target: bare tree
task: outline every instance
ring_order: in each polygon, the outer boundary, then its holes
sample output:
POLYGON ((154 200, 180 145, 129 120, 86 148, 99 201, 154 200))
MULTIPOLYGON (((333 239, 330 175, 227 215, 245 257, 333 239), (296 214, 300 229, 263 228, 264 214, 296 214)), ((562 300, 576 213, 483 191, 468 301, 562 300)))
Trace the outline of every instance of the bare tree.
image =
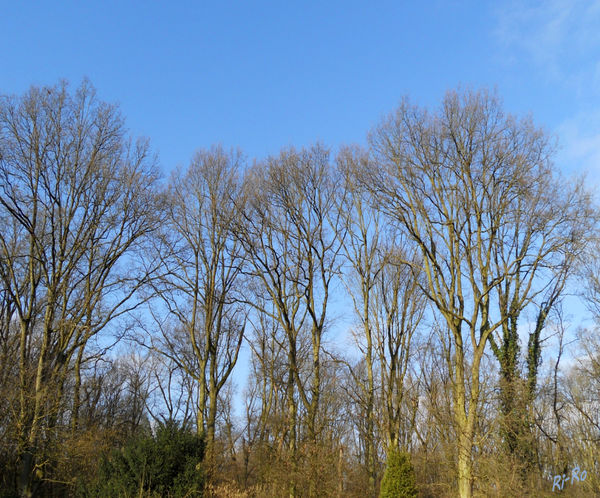
POLYGON ((383 436, 386 448, 398 447, 402 438, 406 437, 401 428, 403 421, 404 383, 409 363, 411 338, 424 313, 424 300, 416 279, 418 275, 414 270, 418 264, 408 265, 402 261, 409 259, 409 245, 398 238, 396 230, 384 222, 383 214, 373 207, 377 202, 361 185, 357 178, 362 170, 370 167, 368 153, 356 148, 347 148, 342 151, 338 158, 338 166, 346 180, 344 200, 340 207, 345 217, 344 252, 349 268, 345 279, 358 321, 357 345, 363 357, 365 379, 362 378, 363 368, 348 368, 359 391, 356 395, 365 419, 360 421, 364 438, 363 443, 370 495, 375 496, 378 471, 378 435, 383 436), (375 427, 381 418, 380 428, 375 427), (383 417, 378 417, 376 413, 383 413, 383 417))
POLYGON ((387 249, 385 253, 386 264, 378 279, 377 287, 374 291, 375 304, 374 321, 377 334, 377 353, 381 375, 381 403, 385 408, 383 412, 383 431, 388 449, 401 448, 407 451, 413 432, 412 423, 406 424, 412 418, 406 409, 409 366, 412 359, 411 345, 415 334, 424 316, 426 305, 425 297, 420 289, 422 277, 416 270, 420 265, 414 253, 411 256, 408 244, 403 244, 398 240, 394 240, 394 247, 387 249), (410 261, 409 265, 402 261, 410 261))
MULTIPOLYGON (((237 231, 247 255, 258 298, 252 302, 257 312, 265 314, 279 324, 286 338, 287 370, 287 448, 295 470, 299 435, 298 398, 306 412, 306 429, 308 442, 315 446, 322 428, 320 421, 322 384, 322 340, 326 328, 332 280, 339 272, 338 256, 340 249, 340 213, 335 209, 337 185, 332 177, 328 151, 319 146, 306 150, 287 150, 252 169, 247 177, 245 203, 240 211, 241 219, 237 231), (304 375, 300 362, 299 337, 305 330, 310 338, 310 366, 304 375)), ((292 477, 289 491, 291 496, 296 495, 296 482, 292 477)), ((314 495, 316 483, 314 477, 310 479, 310 494, 314 495)))
POLYGON ((371 200, 367 191, 361 189, 355 178, 359 171, 367 166, 369 158, 365 150, 346 148, 338 155, 338 167, 345 179, 347 195, 343 197, 344 202, 340 204, 339 208, 345 216, 344 254, 351 270, 345 273, 345 281, 358 319, 359 331, 356 335, 357 345, 364 358, 365 382, 361 379, 361 369, 349 369, 354 381, 360 392, 356 396, 364 415, 359 421, 359 430, 363 437, 364 457, 368 479, 368 492, 371 497, 376 497, 376 483, 378 470, 377 459, 376 429, 377 373, 376 356, 377 340, 375 327, 373 323, 375 287, 385 264, 381 249, 381 239, 386 235, 381 233, 381 215, 371 207, 371 200))
POLYGON ((495 290, 498 313, 502 320, 501 327, 488 338, 500 368, 500 406, 503 419, 502 425, 506 447, 509 453, 517 458, 525 471, 534 464, 534 450, 531 446, 531 406, 535 398, 539 365, 541 360, 543 333, 550 310, 559 302, 568 279, 577 269, 583 252, 593 232, 596 216, 590 197, 581 183, 574 183, 558 177, 549 164, 552 149, 543 133, 531 129, 529 133, 523 134, 514 146, 529 152, 515 160, 541 165, 535 169, 525 167, 521 181, 527 187, 508 200, 509 210, 496 235, 497 240, 492 249, 493 254, 491 272, 498 282, 495 290), (535 325, 531 329, 525 354, 521 355, 519 340, 519 326, 521 315, 529 309, 535 314, 535 325), (521 370, 521 357, 526 360, 526 373, 521 370))
POLYGON ((383 209, 402 226, 407 235, 418 244, 427 281, 424 291, 448 327, 450 341, 448 347, 453 396, 453 409, 458 441, 457 453, 458 487, 460 497, 473 496, 473 446, 476 441, 477 416, 480 399, 480 370, 482 358, 491 334, 502 326, 507 317, 494 312, 494 291, 514 275, 520 262, 519 254, 512 253, 502 265, 496 265, 497 249, 508 226, 515 218, 515 199, 526 198, 533 183, 542 181, 551 170, 547 140, 528 120, 518 120, 504 114, 497 98, 484 92, 448 92, 439 112, 433 114, 409 105, 407 100, 371 134, 370 142, 379 167, 365 173, 365 182, 379 197, 383 209))
MULTIPOLYGON (((113 319, 133 306, 131 299, 147 277, 130 259, 126 273, 122 265, 154 228, 157 199, 154 188, 156 177, 146 141, 132 143, 125 134, 123 121, 116 107, 98 101, 90 84, 85 81, 74 94, 69 94, 66 82, 48 88, 33 88, 21 98, 4 97, 0 104, 0 211, 13 230, 0 234, 1 279, 14 307, 19 326, 19 375, 20 407, 17 425, 19 453, 22 462, 20 484, 22 494, 27 497, 33 493, 34 473, 43 477, 44 462, 35 460, 40 454, 41 438, 55 423, 66 380, 76 357, 78 369, 86 343, 113 319)), ((73 421, 76 426, 78 402, 75 395, 73 421)))
POLYGON ((238 152, 227 153, 220 146, 198 152, 185 172, 177 171, 172 176, 169 187, 166 217, 162 242, 156 246, 164 265, 161 277, 155 280, 154 289, 166 308, 167 313, 152 310, 160 335, 152 339, 152 348, 164 355, 195 380, 198 389, 196 419, 198 434, 206 436, 206 457, 210 469, 214 462, 214 447, 219 395, 229 378, 237 361, 243 337, 246 318, 245 308, 240 302, 242 259, 241 246, 233 234, 236 196, 240 188, 239 174, 242 158, 238 152))

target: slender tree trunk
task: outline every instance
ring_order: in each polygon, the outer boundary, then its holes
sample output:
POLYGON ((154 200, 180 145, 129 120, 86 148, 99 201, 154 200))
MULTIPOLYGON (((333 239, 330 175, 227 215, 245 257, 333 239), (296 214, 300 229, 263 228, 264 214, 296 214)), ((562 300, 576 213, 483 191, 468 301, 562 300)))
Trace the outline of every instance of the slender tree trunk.
POLYGON ((376 498, 376 483, 375 450, 375 437, 374 430, 375 426, 374 415, 374 384, 373 361, 373 347, 370 327, 367 325, 365 328, 367 343, 366 357, 367 377, 367 403, 366 408, 367 424, 366 435, 367 439, 366 444, 366 460, 368 475, 368 481, 369 497, 376 498))
POLYGON ((209 382, 209 396, 208 415, 206 423, 206 457, 205 461, 207 462, 212 475, 215 469, 215 441, 217 410, 217 398, 218 400, 216 383, 212 375, 209 382))
POLYGON ((457 464, 458 476, 458 484, 459 496, 462 498, 470 498, 472 495, 472 450, 473 438, 469 431, 468 416, 466 412, 466 402, 464 362, 464 354, 462 348, 462 344, 457 344, 455 356, 454 403, 454 415, 457 428, 458 446, 457 464))
MULTIPOLYGON (((22 461, 21 480, 21 492, 22 496, 29 497, 33 495, 33 471, 35 463, 34 458, 38 441, 38 435, 43 408, 46 400, 46 387, 45 379, 47 372, 47 357, 50 340, 52 317, 51 307, 47 305, 44 320, 44 332, 37 365, 34 389, 34 403, 31 424, 29 428, 27 439, 27 447, 22 461)), ((49 301, 52 301, 49 295, 49 301)))
POLYGON ((23 452, 25 450, 27 437, 28 415, 29 409, 27 397, 27 356, 26 351, 28 331, 28 321, 24 320, 21 320, 20 327, 21 328, 20 341, 19 379, 20 385, 20 410, 18 426, 19 436, 19 443, 23 452))
POLYGON ((205 410, 206 402, 207 395, 205 382, 200 380, 198 388, 198 401, 196 421, 197 427, 197 432, 198 436, 204 437, 206 435, 205 420, 204 414, 205 410))
POLYGON ((81 400, 80 402, 81 378, 81 366, 84 348, 81 346, 78 352, 74 367, 74 371, 75 379, 73 397, 73 405, 71 419, 71 429, 73 436, 78 429, 79 425, 79 415, 81 400))
POLYGON ((343 490, 344 492, 343 485, 343 448, 344 447, 340 446, 339 451, 337 471, 338 486, 337 487, 337 498, 343 498, 343 490))
MULTIPOLYGON (((288 445, 289 457, 291 465, 291 474, 288 487, 290 498, 295 498, 296 496, 297 459, 297 436, 296 432, 297 416, 297 409, 294 397, 295 384, 294 379, 295 374, 293 367, 290 366, 288 377, 287 395, 288 413, 288 424, 289 438, 288 445)), ((292 351, 290 351, 290 356, 292 356, 292 351)), ((293 361, 295 362, 295 357, 293 361)))

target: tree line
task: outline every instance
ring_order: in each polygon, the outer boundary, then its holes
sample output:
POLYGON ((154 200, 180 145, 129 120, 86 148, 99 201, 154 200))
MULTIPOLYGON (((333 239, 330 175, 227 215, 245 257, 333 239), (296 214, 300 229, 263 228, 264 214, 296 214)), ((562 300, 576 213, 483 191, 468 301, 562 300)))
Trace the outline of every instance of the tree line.
POLYGON ((0 487, 0 496, 336 496, 551 496, 554 477, 578 465, 588 477, 562 493, 589 497, 600 489, 598 446, 600 438, 600 360, 596 325, 577 326, 578 315, 585 306, 596 319, 600 314, 596 199, 582 177, 565 177, 554 163, 556 145, 552 137, 530 119, 506 113, 499 96, 486 90, 450 90, 437 109, 425 109, 405 99, 370 132, 365 146, 283 148, 279 153, 250 163, 241 151, 215 146, 197 151, 188 166, 162 176, 148 141, 130 137, 118 107, 101 101, 87 80, 74 90, 65 82, 0 99, 0 487), (246 372, 247 380, 235 394, 234 368, 246 372), (249 351, 247 365, 238 361, 243 347, 249 351))

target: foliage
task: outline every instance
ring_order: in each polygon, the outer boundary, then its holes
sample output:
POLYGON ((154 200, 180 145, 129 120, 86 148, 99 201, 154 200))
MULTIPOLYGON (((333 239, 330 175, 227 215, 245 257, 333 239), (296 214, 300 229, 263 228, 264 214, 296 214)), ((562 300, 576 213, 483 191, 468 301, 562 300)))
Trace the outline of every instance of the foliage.
POLYGON ((101 463, 98 477, 86 494, 90 496, 138 496, 142 494, 149 496, 174 497, 187 496, 202 496, 204 481, 204 474, 201 466, 204 454, 204 443, 203 439, 172 422, 159 425, 154 435, 144 435, 133 438, 120 450, 113 450, 101 463))
POLYGON ((386 469, 381 483, 380 494, 380 498, 392 498, 417 497, 416 481, 413 467, 410 461, 410 457, 407 453, 398 451, 397 449, 391 449, 388 454, 386 469))

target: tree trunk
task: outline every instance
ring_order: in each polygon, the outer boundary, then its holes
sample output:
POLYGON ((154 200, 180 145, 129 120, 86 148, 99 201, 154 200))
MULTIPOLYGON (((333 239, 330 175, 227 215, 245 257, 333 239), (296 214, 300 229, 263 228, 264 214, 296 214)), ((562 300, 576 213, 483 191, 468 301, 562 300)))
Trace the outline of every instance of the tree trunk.
POLYGON ((457 458, 458 482, 459 496, 462 498, 470 498, 472 495, 472 485, 473 481, 472 468, 472 453, 473 437, 469 430, 469 422, 465 407, 466 397, 464 380, 464 359, 462 353, 457 353, 455 357, 456 364, 455 371, 454 400, 455 404, 454 408, 455 422, 457 426, 458 438, 458 453, 457 458))
POLYGON ((75 380, 73 396, 73 405, 71 419, 71 430, 73 435, 75 434, 79 426, 80 395, 81 383, 81 373, 80 371, 84 348, 83 346, 79 349, 75 364, 74 372, 75 376, 75 380))
POLYGON ((208 415, 206 423, 207 427, 206 432, 206 455, 205 460, 208 464, 211 474, 214 472, 216 460, 215 459, 215 441, 217 409, 217 394, 216 384, 213 378, 211 378, 209 386, 209 398, 208 415))
POLYGON ((294 370, 295 366, 295 349, 289 352, 289 358, 290 364, 288 376, 287 396, 288 412, 288 422, 289 438, 288 445, 289 457, 291 465, 291 473, 288 485, 289 493, 290 498, 296 498, 297 460, 297 436, 296 432, 297 414, 297 409, 294 397, 295 383, 294 378, 295 374, 294 370))

